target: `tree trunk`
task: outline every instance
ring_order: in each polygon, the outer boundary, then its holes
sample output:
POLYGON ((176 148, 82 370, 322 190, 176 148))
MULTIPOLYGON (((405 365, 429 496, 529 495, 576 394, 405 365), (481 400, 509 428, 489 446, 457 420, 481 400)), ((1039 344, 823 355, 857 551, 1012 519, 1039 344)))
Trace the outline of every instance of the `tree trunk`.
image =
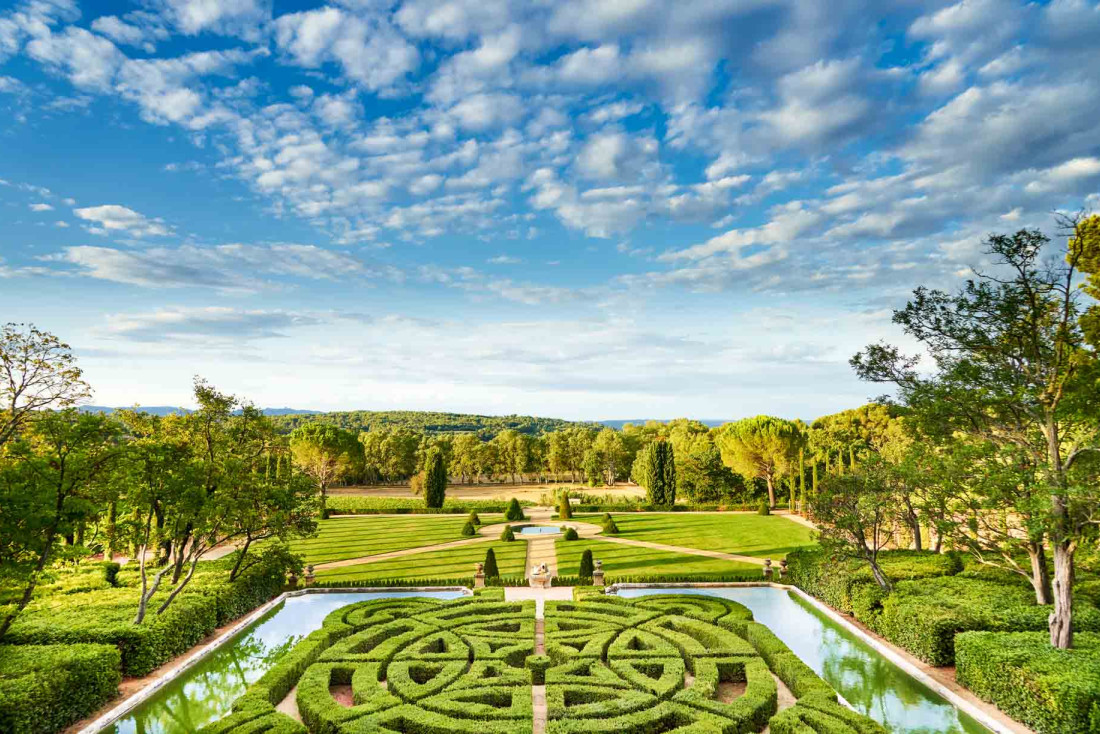
POLYGON ((324 482, 320 482, 320 519, 324 519, 325 517, 327 501, 327 484, 324 482))
POLYGON ((116 546, 117 540, 117 502, 110 502, 108 509, 108 513, 106 535, 106 545, 105 552, 106 560, 112 561, 117 550, 116 546))
POLYGON ((1040 605, 1047 605, 1053 603, 1051 582, 1044 546, 1042 542, 1033 542, 1028 544, 1028 552, 1031 564, 1031 573, 1029 578, 1036 595, 1036 603, 1040 605))
POLYGON ((165 601, 157 610, 158 615, 162 614, 170 605, 192 578, 201 554, 194 554, 187 576, 174 588, 165 601))
POLYGON ((47 530, 46 537, 47 541, 21 598, 15 609, 6 615, 0 625, 0 639, 1 641, 13 622, 29 603, 31 599, 39 577, 44 569, 55 537, 57 524, 56 519, 54 524, 47 530))
POLYGON ((175 584, 180 580, 185 559, 185 552, 189 541, 194 542, 191 538, 193 527, 191 523, 188 523, 184 534, 176 549, 176 558, 173 567, 172 583, 175 584))
POLYGON ((767 486, 769 501, 769 505, 770 509, 775 509, 776 505, 775 496, 775 492, 771 475, 765 477, 767 486))
POLYGON ((875 581, 883 590, 888 592, 892 590, 892 584, 882 571, 875 559, 869 557, 868 561, 872 571, 875 581))
POLYGON ((1054 596, 1054 609, 1049 618, 1050 637, 1051 645, 1057 648, 1067 649, 1073 647, 1072 610, 1072 589, 1074 578, 1074 562, 1075 544, 1061 540, 1053 545, 1054 565, 1053 592, 1054 596))
POLYGON ((233 568, 229 577, 229 581, 232 582, 236 580, 243 561, 249 549, 252 542, 251 535, 248 535, 243 546, 241 547, 238 558, 233 568))

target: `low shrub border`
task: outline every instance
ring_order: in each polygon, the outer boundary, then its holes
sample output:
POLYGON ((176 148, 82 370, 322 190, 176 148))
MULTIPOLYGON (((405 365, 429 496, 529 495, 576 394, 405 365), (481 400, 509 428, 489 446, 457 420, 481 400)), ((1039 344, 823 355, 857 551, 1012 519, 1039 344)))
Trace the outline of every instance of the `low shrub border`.
POLYGON ((121 657, 118 647, 103 644, 68 644, 64 645, 0 645, 0 731, 24 734, 51 734, 90 714, 114 696, 121 679, 120 673, 121 657))
MULTIPOLYGON (((329 495, 326 504, 325 518, 335 515, 409 514, 468 514, 472 512, 480 513, 499 514, 506 512, 509 502, 501 500, 480 500, 460 501, 446 500, 442 508, 426 508, 422 499, 410 498, 394 498, 347 495, 329 495)), ((533 506, 531 502, 525 501, 518 503, 523 507, 533 506)))
POLYGON ((1042 734, 1100 734, 1100 634, 1076 633, 1074 650, 1060 650, 1050 647, 1047 633, 964 632, 955 639, 956 679, 980 697, 997 705, 1001 710, 1042 734))

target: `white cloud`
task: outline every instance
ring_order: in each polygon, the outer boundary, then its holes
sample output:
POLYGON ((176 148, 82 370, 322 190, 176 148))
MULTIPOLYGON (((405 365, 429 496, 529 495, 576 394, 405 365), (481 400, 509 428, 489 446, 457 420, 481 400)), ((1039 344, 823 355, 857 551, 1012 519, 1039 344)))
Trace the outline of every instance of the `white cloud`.
POLYGON ((319 315, 274 309, 242 309, 220 306, 167 308, 145 313, 107 314, 104 336, 142 342, 183 341, 206 347, 211 341, 235 343, 259 339, 282 338, 287 336, 286 332, 295 329, 315 326, 328 320, 319 315))
POLYGON ((609 131, 595 134, 589 137, 577 157, 576 165, 579 173, 588 178, 599 180, 616 180, 643 177, 655 167, 658 150, 658 143, 653 137, 646 135, 631 135, 621 131, 609 131))
POLYGON ((1035 194, 1061 190, 1083 181, 1100 176, 1100 158, 1094 157, 1078 157, 1037 173, 1039 174, 1024 187, 1027 192, 1035 194))
POLYGON ((132 209, 119 205, 101 205, 99 206, 75 209, 74 214, 79 218, 92 224, 87 227, 89 232, 99 235, 121 234, 135 237, 158 236, 170 236, 173 230, 160 219, 150 219, 132 209))
POLYGON ((30 210, 36 212, 46 212, 51 211, 55 208, 47 203, 41 202, 29 205, 30 210))
POLYGON ((153 0, 153 5, 159 9, 168 20, 186 35, 194 35, 205 32, 210 32, 227 35, 237 35, 250 40, 257 40, 261 35, 261 27, 271 16, 271 0, 153 0))

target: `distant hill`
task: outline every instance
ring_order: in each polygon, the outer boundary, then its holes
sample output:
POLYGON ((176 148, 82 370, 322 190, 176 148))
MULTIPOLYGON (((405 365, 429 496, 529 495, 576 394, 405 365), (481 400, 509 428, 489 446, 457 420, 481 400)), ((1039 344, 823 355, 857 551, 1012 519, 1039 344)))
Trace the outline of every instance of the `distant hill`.
MULTIPOLYGON (((140 411, 154 415, 163 416, 174 414, 190 414, 192 410, 176 406, 137 406, 140 411)), ((318 411, 289 408, 265 408, 261 410, 265 415, 274 416, 297 415, 309 415, 321 413, 318 411)), ((87 412, 96 412, 110 414, 117 410, 128 409, 132 406, 126 408, 99 406, 81 406, 80 410, 87 412)))
MULTIPOLYGON (((626 424, 643 425, 650 420, 655 420, 662 423, 668 422, 669 419, 626 419, 624 420, 608 420, 598 421, 599 425, 610 427, 619 430, 626 424)), ((731 421, 731 419, 693 419, 712 428, 720 426, 731 421)))
POLYGON ((561 419, 518 415, 496 416, 420 411, 342 411, 336 412, 274 415, 275 424, 284 432, 289 432, 308 422, 321 422, 335 425, 356 432, 378 429, 403 427, 432 434, 463 433, 475 433, 483 438, 488 439, 505 430, 512 429, 531 435, 537 435, 575 425, 599 427, 599 423, 579 423, 561 419))

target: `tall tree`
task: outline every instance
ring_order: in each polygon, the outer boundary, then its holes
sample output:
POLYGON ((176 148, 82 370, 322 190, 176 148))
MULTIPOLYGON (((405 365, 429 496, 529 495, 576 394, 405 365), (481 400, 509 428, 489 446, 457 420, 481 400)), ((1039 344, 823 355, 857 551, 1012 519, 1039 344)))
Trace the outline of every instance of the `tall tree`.
POLYGON ((444 503, 447 484, 447 471, 442 450, 434 446, 428 453, 425 461, 424 478, 424 491, 426 506, 435 509, 442 508, 444 503))
MULTIPOLYGON (((1043 484, 1046 512, 1036 518, 1053 551, 1054 569, 1053 588, 1055 608, 1050 617, 1050 644, 1060 648, 1072 647, 1074 558, 1078 543, 1095 506, 1094 488, 1077 481, 1071 470, 1083 453, 1097 450, 1096 353, 1088 351, 1078 320, 1080 313, 1077 266, 1083 256, 1086 238, 1072 232, 1063 261, 1043 264, 1039 258, 1050 240, 1037 230, 1021 230, 1012 235, 991 235, 986 241, 986 252, 996 260, 995 273, 979 273, 954 295, 920 287, 905 308, 894 313, 894 321, 925 347, 936 368, 927 376, 917 369, 921 356, 907 356, 889 344, 872 345, 852 358, 852 365, 864 380, 896 384, 900 399, 920 418, 991 443, 1008 454, 1023 452, 1043 484)), ((1069 222, 1072 231, 1080 222, 1069 222)))
POLYGON ((610 428, 605 428, 599 432, 591 448, 593 466, 597 467, 606 485, 612 486, 620 475, 627 469, 628 453, 621 433, 610 428))
POLYGON ((675 503, 676 483, 676 470, 674 450, 670 441, 659 440, 649 444, 640 450, 633 464, 631 476, 633 481, 643 487, 646 491, 647 502, 652 505, 661 506, 670 506, 675 503))
POLYGON ((27 419, 37 411, 68 408, 91 395, 91 390, 84 381, 69 346, 50 333, 39 330, 33 325, 7 323, 0 330, 0 449, 13 438, 27 419))
POLYGON ((319 423, 309 423, 295 430, 290 436, 290 450, 296 465, 316 483, 320 495, 319 517, 324 517, 328 488, 348 471, 357 455, 361 454, 362 448, 354 434, 331 425, 319 423))
POLYGON ((96 504, 96 492, 108 485, 110 473, 118 466, 120 429, 117 422, 106 416, 81 413, 73 408, 61 411, 39 413, 24 421, 20 437, 6 446, 6 459, 0 471, 0 573, 15 577, 25 590, 12 609, 0 619, 0 639, 30 601, 40 577, 54 553, 59 540, 92 513, 96 504))
POLYGON ((766 483, 770 508, 776 508, 775 486, 780 478, 791 473, 799 448, 804 444, 805 435, 799 424, 784 419, 762 415, 722 425, 714 438, 725 463, 748 480, 761 479, 766 483))

